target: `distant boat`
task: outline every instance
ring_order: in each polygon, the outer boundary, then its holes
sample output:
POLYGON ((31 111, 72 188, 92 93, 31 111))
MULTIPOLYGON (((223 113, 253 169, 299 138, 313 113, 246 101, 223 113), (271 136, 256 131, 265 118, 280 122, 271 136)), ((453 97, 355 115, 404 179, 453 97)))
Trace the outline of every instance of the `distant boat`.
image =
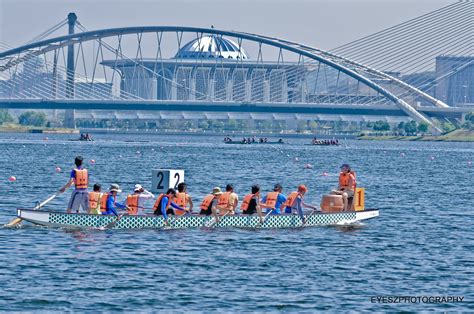
POLYGON ((79 138, 77 139, 69 139, 69 141, 84 141, 88 142, 90 141, 94 141, 94 139, 92 138, 79 138))
POLYGON ((305 144, 303 145, 310 146, 337 146, 341 145, 338 140, 334 139, 330 140, 321 140, 313 139, 310 144, 305 144))
POLYGON ((256 141, 255 142, 251 141, 250 142, 246 141, 236 141, 230 140, 232 141, 224 141, 225 144, 239 144, 243 145, 258 144, 284 144, 286 143, 282 140, 276 141, 268 141, 264 142, 256 141))

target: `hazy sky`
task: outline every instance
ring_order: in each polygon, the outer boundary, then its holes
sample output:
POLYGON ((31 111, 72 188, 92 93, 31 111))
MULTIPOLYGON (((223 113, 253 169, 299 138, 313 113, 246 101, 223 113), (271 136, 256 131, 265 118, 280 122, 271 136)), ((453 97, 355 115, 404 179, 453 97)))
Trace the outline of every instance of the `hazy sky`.
MULTIPOLYGON (((66 17, 69 12, 75 12, 80 22, 90 30, 105 28, 146 25, 174 25, 208 27, 212 24, 219 29, 244 31, 284 38, 322 48, 329 49, 429 12, 450 4, 455 0, 334 0, 216 0, 127 0, 0 0, 0 41, 15 47, 27 42, 66 17)), ((68 31, 64 27, 63 34, 68 31)), ((57 37, 63 33, 56 33, 57 37)))

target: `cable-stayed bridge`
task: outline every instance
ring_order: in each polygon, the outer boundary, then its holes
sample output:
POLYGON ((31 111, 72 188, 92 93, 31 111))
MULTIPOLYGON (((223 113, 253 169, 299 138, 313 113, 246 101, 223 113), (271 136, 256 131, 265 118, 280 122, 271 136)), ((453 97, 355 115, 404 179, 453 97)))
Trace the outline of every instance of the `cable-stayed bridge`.
POLYGON ((188 119, 214 118, 218 119, 349 120, 412 119, 435 127, 432 117, 459 119, 472 110, 468 105, 474 101, 474 1, 460 1, 419 17, 329 51, 278 38, 235 31, 175 26, 130 27, 89 31, 71 14, 65 19, 25 45, 13 48, 0 43, 0 108, 66 109, 66 123, 73 127, 75 117, 99 118, 188 119), (69 35, 50 38, 50 34, 67 25, 69 29, 69 35))

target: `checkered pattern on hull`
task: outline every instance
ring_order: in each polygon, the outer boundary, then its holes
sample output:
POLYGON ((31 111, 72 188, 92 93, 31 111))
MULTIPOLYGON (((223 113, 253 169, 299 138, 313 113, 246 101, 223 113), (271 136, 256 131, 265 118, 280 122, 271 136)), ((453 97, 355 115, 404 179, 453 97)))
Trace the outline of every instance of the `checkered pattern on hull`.
MULTIPOLYGON (((272 215, 268 216, 264 223, 260 225, 258 216, 235 215, 222 217, 219 222, 212 226, 216 228, 228 228, 232 227, 237 228, 289 228, 300 227, 302 223, 298 215, 272 215)), ((117 219, 113 216, 77 214, 49 213, 49 224, 65 227, 99 228, 117 219)), ((160 228, 164 226, 164 221, 163 217, 151 216, 124 216, 114 225, 114 229, 132 229, 155 228, 160 228)), ((343 221, 354 221, 357 213, 351 212, 349 213, 315 214, 307 216, 307 226, 331 225, 343 221)), ((176 229, 205 227, 213 222, 212 216, 185 216, 175 217, 171 216, 169 220, 171 227, 176 229)))

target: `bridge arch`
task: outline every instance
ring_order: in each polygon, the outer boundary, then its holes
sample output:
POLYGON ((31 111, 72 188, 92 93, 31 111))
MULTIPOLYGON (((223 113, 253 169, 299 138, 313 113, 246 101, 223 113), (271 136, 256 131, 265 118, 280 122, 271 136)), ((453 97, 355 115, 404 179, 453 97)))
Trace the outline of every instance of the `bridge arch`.
MULTIPOLYGON (((292 52, 307 59, 316 61, 340 72, 360 82, 392 102, 413 119, 419 122, 423 122, 434 127, 431 121, 405 100, 397 96, 379 83, 377 79, 382 78, 391 80, 399 85, 428 99, 438 106, 444 105, 435 99, 427 97, 424 93, 409 85, 382 72, 343 58, 325 51, 285 40, 255 34, 232 31, 220 30, 212 28, 202 28, 178 26, 144 26, 142 27, 130 27, 106 29, 85 32, 48 39, 0 52, 0 58, 3 62, 0 66, 0 72, 7 70, 30 58, 73 45, 78 45, 90 41, 101 41, 110 37, 135 34, 139 37, 146 33, 176 33, 177 35, 185 33, 204 34, 212 34, 218 36, 226 36, 258 43, 260 45, 267 45, 286 51, 292 52)), ((257 77, 264 78, 263 84, 272 85, 267 73, 261 76, 263 72, 258 75, 252 72, 249 79, 246 72, 242 78, 242 84, 232 86, 231 97, 234 101, 246 102, 263 101, 267 98, 272 99, 271 90, 265 96, 265 87, 254 84, 257 77), (256 90, 259 96, 253 98, 244 94, 249 91, 256 90), (240 94, 236 98, 235 91, 236 87, 243 90, 244 96, 240 94)), ((177 88, 176 92, 178 99, 189 100, 194 98, 187 91, 192 87, 189 81, 193 74, 187 72, 183 69, 180 73, 181 80, 186 80, 184 89, 177 88)), ((235 76, 242 69, 234 69, 231 75, 235 76)), ((201 90, 213 90, 208 86, 200 86, 201 90)))

